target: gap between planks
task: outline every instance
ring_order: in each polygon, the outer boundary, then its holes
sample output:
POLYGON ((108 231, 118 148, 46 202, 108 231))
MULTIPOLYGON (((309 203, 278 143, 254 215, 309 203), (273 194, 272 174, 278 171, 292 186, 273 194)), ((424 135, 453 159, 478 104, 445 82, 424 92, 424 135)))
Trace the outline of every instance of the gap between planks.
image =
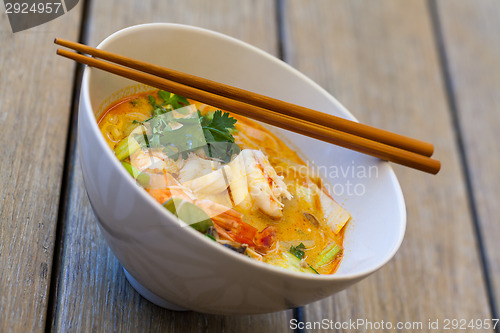
MULTIPOLYGON (((427 0, 436 47, 438 54, 442 77, 444 85, 448 107, 451 117, 456 142, 458 149, 462 173, 463 178, 465 182, 467 194, 467 201, 471 214, 476 241, 477 246, 480 256, 483 278, 485 283, 488 300, 492 318, 498 318, 498 311, 496 307, 494 292, 490 276, 491 271, 488 263, 486 251, 483 240, 483 231, 480 224, 475 197, 472 184, 471 171, 467 157, 467 153, 461 131, 461 122, 458 110, 456 95, 453 86, 453 81, 448 62, 448 57, 444 41, 442 26, 440 20, 439 10, 437 7, 436 0, 427 0)), ((500 327, 496 327, 496 332, 500 332, 500 327)))
MULTIPOLYGON (((65 245, 64 242, 65 220, 67 216, 67 211, 68 195, 72 186, 71 171, 74 167, 74 160, 76 148, 77 120, 80 90, 84 67, 82 64, 76 64, 74 74, 73 87, 71 99, 71 104, 70 117, 67 132, 61 185, 59 203, 56 225, 54 248, 52 266, 50 277, 45 327, 45 332, 51 332, 54 325, 59 303, 59 280, 62 261, 62 253, 65 245)), ((90 4, 92 0, 83 0, 79 31, 78 42, 82 43, 86 43, 88 34, 88 29, 87 24, 90 11, 90 4)))

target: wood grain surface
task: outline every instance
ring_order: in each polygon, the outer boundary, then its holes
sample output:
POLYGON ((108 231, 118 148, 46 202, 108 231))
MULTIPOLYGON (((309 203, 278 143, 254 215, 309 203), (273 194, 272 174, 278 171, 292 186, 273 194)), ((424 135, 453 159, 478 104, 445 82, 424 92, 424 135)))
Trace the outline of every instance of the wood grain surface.
POLYGON ((483 240, 483 248, 492 286, 492 295, 498 312, 500 305, 500 207, 498 203, 500 196, 500 146, 498 142, 500 123, 500 2, 492 0, 460 1, 436 1, 446 63, 448 67, 450 88, 455 102, 454 106, 467 165, 467 172, 470 179, 471 193, 480 234, 483 240))
POLYGON ((365 319, 372 321, 418 321, 426 325, 429 319, 462 318, 468 319, 487 318, 491 316, 471 213, 468 207, 466 188, 450 110, 443 80, 427 2, 419 0, 400 1, 394 0, 360 1, 313 1, 291 0, 285 2, 285 59, 326 88, 362 121, 375 126, 433 142, 436 147, 435 157, 442 161, 444 167, 436 177, 395 166, 403 190, 407 206, 408 222, 405 240, 396 256, 389 264, 369 278, 344 292, 305 307, 306 320, 319 320, 326 318, 338 321, 365 319), (321 24, 306 24, 306 22, 321 22, 321 24))
POLYGON ((79 33, 80 10, 79 6, 69 13, 51 22, 29 30, 12 34, 6 13, 0 9, 0 131, 1 135, 0 158, 0 332, 44 332, 52 263, 57 216, 74 74, 74 64, 57 60, 52 42, 55 32, 69 39, 75 39, 79 33))
MULTIPOLYGON (((126 280, 121 266, 109 249, 99 231, 85 191, 77 152, 71 174, 72 185, 69 193, 62 252, 61 270, 58 277, 58 288, 52 330, 63 332, 71 331, 128 332, 227 332, 279 332, 288 331, 288 324, 293 312, 287 311, 267 315, 249 316, 218 316, 204 315, 192 312, 174 312, 159 308, 141 297, 126 280)), ((190 24, 207 28, 227 34, 253 44, 273 54, 277 53, 277 34, 274 2, 265 0, 240 2, 227 0, 221 1, 143 1, 122 0, 118 1, 92 1, 88 24, 88 45, 95 45, 110 34, 127 26, 149 22, 172 22, 190 24), (109 18, 109 12, 114 12, 112 21, 109 18)))

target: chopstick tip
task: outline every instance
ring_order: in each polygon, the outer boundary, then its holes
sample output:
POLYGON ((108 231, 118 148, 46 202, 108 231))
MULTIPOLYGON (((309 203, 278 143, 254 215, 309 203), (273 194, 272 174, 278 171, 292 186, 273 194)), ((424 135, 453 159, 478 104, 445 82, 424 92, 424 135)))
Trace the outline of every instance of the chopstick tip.
POLYGON ((427 156, 431 157, 434 153, 435 151, 434 149, 434 145, 430 144, 429 151, 429 155, 427 156))
POLYGON ((434 175, 437 175, 439 172, 441 168, 441 162, 438 160, 433 160, 435 161, 434 163, 435 165, 431 173, 434 175))

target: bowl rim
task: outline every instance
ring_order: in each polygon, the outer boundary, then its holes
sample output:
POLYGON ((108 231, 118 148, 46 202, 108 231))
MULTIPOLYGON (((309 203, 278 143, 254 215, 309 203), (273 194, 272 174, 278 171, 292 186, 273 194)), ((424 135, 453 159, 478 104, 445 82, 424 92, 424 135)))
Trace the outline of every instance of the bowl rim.
MULTIPOLYGON (((356 273, 312 274, 292 271, 252 259, 220 246, 197 231, 191 228, 181 227, 200 241, 211 246, 222 255, 229 255, 245 264, 253 265, 255 269, 287 278, 318 282, 341 282, 357 280, 376 272, 392 259, 402 244, 405 235, 407 218, 405 201, 399 182, 391 165, 385 161, 379 161, 387 165, 388 177, 397 197, 397 205, 401 213, 399 219, 400 231, 392 251, 380 262, 372 267, 356 273)), ((359 122, 356 118, 334 97, 318 84, 301 72, 285 62, 257 47, 225 34, 197 26, 174 23, 146 23, 123 28, 113 33, 100 42, 97 48, 104 48, 112 40, 118 37, 123 37, 130 33, 143 29, 158 28, 189 30, 189 31, 204 34, 208 37, 214 37, 221 38, 245 48, 262 56, 273 62, 276 66, 280 66, 296 75, 323 95, 347 118, 359 122)), ((112 153, 100 132, 90 100, 89 86, 91 73, 94 69, 86 65, 82 78, 80 103, 84 104, 84 108, 79 107, 79 112, 84 111, 86 116, 90 118, 91 128, 93 133, 105 152, 125 179, 136 187, 140 196, 147 201, 157 211, 170 220, 175 221, 175 216, 169 211, 165 209, 146 192, 135 183, 112 153)))

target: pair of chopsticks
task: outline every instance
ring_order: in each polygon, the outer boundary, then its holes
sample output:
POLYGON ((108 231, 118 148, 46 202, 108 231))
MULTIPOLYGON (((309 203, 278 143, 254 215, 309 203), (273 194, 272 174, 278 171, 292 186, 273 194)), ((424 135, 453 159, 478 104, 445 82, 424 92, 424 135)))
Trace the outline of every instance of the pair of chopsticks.
POLYGON ((350 149, 432 174, 437 174, 441 166, 439 161, 431 158, 434 148, 432 144, 380 129, 327 114, 314 110, 206 79, 95 48, 78 43, 56 38, 54 43, 94 57, 90 57, 62 49, 57 49, 57 54, 87 65, 133 80, 201 102, 275 126, 350 149))

